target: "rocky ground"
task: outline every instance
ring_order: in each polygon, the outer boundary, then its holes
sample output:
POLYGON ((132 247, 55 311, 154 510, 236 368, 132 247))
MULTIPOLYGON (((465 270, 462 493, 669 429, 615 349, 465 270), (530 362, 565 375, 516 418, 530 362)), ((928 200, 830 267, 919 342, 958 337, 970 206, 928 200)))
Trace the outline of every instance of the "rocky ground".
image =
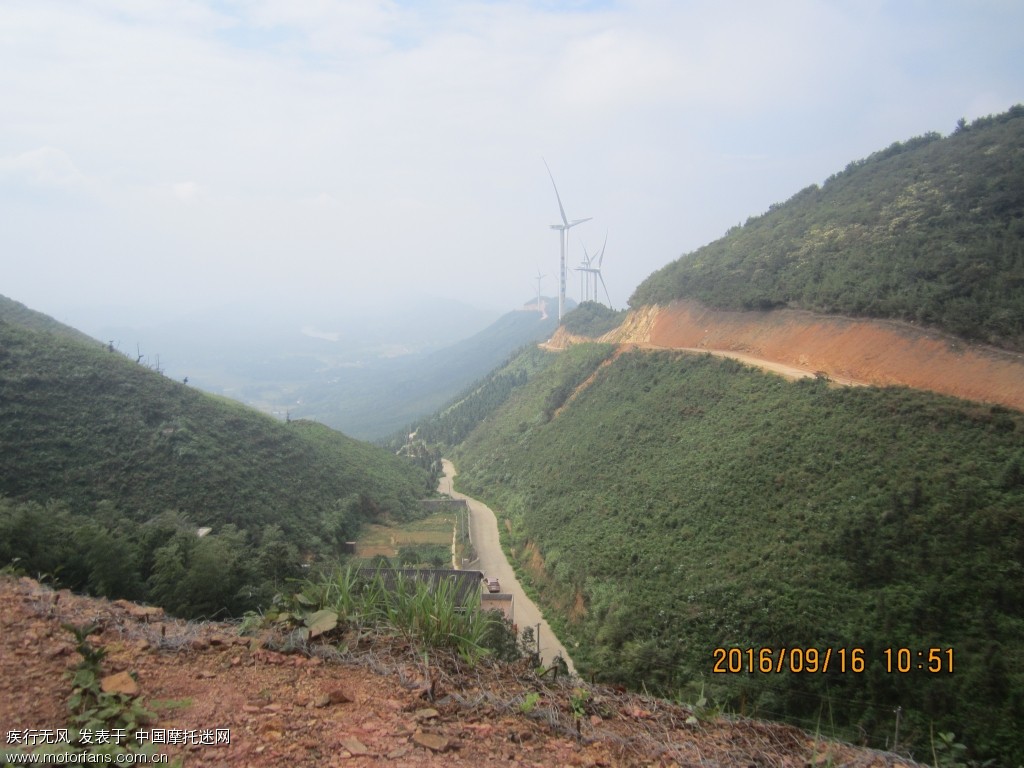
POLYGON ((899 757, 820 740, 789 726, 722 718, 704 719, 686 707, 571 680, 543 680, 525 664, 503 665, 481 662, 471 667, 456 658, 421 651, 394 637, 364 638, 352 652, 325 645, 284 654, 274 636, 244 637, 233 624, 183 622, 166 617, 160 609, 83 597, 51 589, 29 578, 0 577, 0 679, 6 683, 6 695, 0 698, 0 727, 8 749, 68 726, 69 672, 82 662, 73 633, 64 627, 97 626, 88 643, 107 652, 101 663, 103 688, 133 697, 155 717, 142 728, 154 739, 164 738, 156 753, 182 759, 185 766, 670 766, 856 766, 878 768, 910 765, 899 757))

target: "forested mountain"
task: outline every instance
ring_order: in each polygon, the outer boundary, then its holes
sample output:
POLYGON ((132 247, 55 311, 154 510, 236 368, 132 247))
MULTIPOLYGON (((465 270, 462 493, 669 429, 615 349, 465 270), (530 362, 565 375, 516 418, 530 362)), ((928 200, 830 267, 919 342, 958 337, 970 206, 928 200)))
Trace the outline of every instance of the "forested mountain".
MULTIPOLYGON (((583 675, 695 701, 701 696, 731 712, 784 721, 879 748, 898 746, 929 762, 939 732, 967 745, 963 760, 1019 766, 1024 743, 1024 417, 1019 411, 902 388, 838 387, 824 378, 791 382, 728 360, 681 352, 637 350, 589 342, 558 352, 524 350, 416 429, 457 461, 459 489, 485 499, 498 513, 506 548, 556 625, 583 675)), ((631 298, 633 308, 685 298, 732 310, 796 307, 822 312, 903 319, 1012 349, 1024 349, 1024 108, 961 126, 950 137, 924 136, 877 153, 650 276, 631 298)), ((564 326, 575 335, 599 336, 609 318, 589 311, 564 326)))
POLYGON ((892 145, 830 177, 820 188, 815 184, 728 232, 724 237, 672 262, 639 285, 629 301, 633 307, 691 297, 713 307, 731 309, 801 308, 819 312, 900 319, 940 328, 963 337, 1024 351, 1024 106, 1015 106, 1006 113, 961 124, 948 138, 932 133, 892 145))
POLYGON ((307 421, 282 423, 229 400, 202 393, 173 381, 103 345, 50 329, 33 313, 29 328, 5 311, 0 334, 0 563, 18 562, 25 570, 55 576, 63 586, 88 589, 97 594, 152 600, 178 613, 193 615, 249 609, 273 592, 274 585, 312 559, 336 556, 364 521, 384 516, 407 517, 416 513, 417 499, 430 491, 428 475, 388 452, 307 421), (213 529, 209 536, 196 536, 202 528, 213 529))
MULTIPOLYGON (((1019 727, 1024 711, 1024 420, 1019 413, 904 389, 834 388, 824 381, 789 382, 728 360, 671 352, 617 352, 611 345, 586 344, 558 353, 527 351, 480 387, 479 401, 493 388, 501 405, 484 417, 455 450, 461 489, 484 499, 500 513, 507 548, 560 627, 584 676, 696 699, 699 691, 731 712, 793 722, 882 748, 892 743, 895 707, 901 707, 900 741, 926 760, 930 729, 955 732, 977 757, 1024 755, 1019 727), (743 671, 716 673, 716 662, 731 649, 743 671), (774 672, 782 648, 809 650, 774 672), (760 672, 760 648, 772 649, 771 673, 760 672), (829 673, 820 673, 827 649, 834 649, 829 673), (855 649, 864 669, 850 667, 855 649)), ((457 405, 437 420, 438 425, 457 423, 457 405)))

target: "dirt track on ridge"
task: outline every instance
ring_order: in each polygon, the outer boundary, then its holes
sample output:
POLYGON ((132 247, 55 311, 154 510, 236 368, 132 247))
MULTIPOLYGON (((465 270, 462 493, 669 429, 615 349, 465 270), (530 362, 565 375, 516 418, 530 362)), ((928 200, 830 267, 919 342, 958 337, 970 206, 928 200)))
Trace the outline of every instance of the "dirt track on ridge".
MULTIPOLYGON (((842 385, 906 386, 1024 411, 1024 354, 968 343, 950 335, 901 322, 819 315, 801 310, 777 310, 758 312, 714 310, 692 301, 679 301, 665 307, 651 306, 632 311, 619 328, 601 337, 601 341, 651 348, 687 350, 731 357, 791 377, 812 376, 820 372, 842 385)), ((557 349, 578 340, 560 329, 546 346, 557 349)))

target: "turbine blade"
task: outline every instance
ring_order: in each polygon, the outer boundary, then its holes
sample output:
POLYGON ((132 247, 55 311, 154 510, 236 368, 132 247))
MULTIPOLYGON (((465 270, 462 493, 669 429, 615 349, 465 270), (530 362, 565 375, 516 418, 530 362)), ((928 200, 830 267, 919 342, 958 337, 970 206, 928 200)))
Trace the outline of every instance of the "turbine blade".
POLYGON ((586 247, 584 242, 580 239, 581 246, 584 252, 584 266, 589 267, 591 263, 592 258, 587 251, 586 247))
POLYGON ((610 295, 607 289, 606 285, 600 272, 597 272, 597 276, 598 276, 601 282, 602 286, 605 289, 606 297, 608 300, 608 305, 610 309, 613 309, 612 304, 610 299, 610 295))
POLYGON ((561 217, 565 226, 568 227, 569 223, 564 210, 554 179, 549 167, 544 159, 542 158, 543 161, 551 179, 556 195, 560 211, 561 217))

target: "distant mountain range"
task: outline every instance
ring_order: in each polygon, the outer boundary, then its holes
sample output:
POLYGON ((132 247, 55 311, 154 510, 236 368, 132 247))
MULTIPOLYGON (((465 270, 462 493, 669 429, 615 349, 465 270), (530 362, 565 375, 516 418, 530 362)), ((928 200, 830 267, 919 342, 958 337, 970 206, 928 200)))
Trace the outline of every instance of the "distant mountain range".
POLYGON ((558 327, 556 313, 546 314, 527 308, 507 313, 481 331, 452 345, 432 352, 378 360, 365 367, 334 371, 330 381, 315 380, 293 391, 296 404, 291 409, 293 414, 315 419, 354 436, 366 439, 381 438, 408 427, 417 420, 439 408, 459 391, 498 366, 521 347, 549 338, 558 327))
POLYGON ((361 439, 377 439, 406 428, 414 420, 432 412, 466 385, 495 367, 521 346, 548 338, 557 329, 557 319, 542 308, 554 305, 554 299, 544 298, 541 310, 533 299, 522 308, 499 316, 455 302, 436 301, 313 318, 282 312, 272 316, 242 305, 152 325, 94 323, 90 333, 133 357, 141 357, 178 381, 187 377, 191 385, 244 402, 281 418, 310 418, 361 439))

